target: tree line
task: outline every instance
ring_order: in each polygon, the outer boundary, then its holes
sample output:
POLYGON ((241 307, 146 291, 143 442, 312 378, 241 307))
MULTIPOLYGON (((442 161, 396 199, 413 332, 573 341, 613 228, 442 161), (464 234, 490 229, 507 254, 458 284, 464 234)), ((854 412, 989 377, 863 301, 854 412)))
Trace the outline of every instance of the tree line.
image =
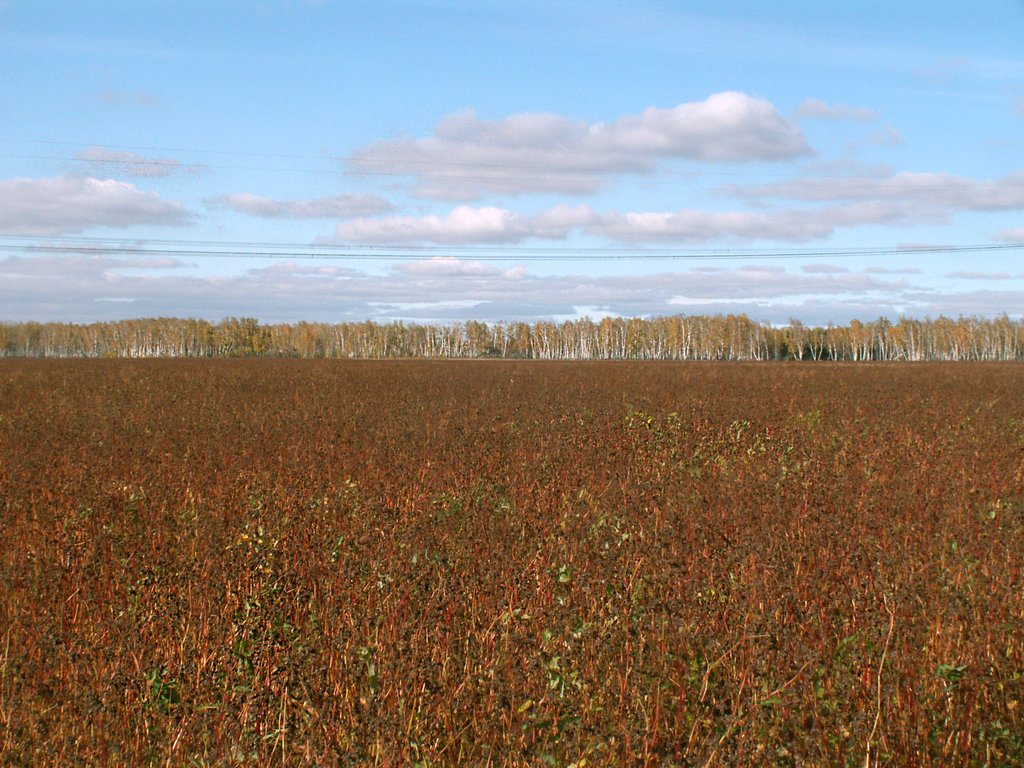
POLYGON ((263 324, 252 318, 228 318, 215 323, 200 319, 155 318, 81 324, 28 322, 0 324, 0 357, 238 357, 365 358, 468 358, 489 357, 573 360, 724 360, 969 361, 1024 360, 1024 320, 1013 320, 1005 315, 990 319, 972 317, 925 319, 905 318, 813 327, 792 319, 786 326, 775 326, 738 315, 584 319, 561 322, 466 322, 437 325, 396 322, 263 324))

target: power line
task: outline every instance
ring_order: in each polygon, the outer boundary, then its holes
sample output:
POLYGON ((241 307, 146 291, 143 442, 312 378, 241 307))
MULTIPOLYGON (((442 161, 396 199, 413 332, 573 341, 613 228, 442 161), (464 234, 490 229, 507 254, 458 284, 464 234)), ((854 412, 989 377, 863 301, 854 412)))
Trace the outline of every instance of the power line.
POLYGON ((970 244, 951 245, 786 249, 687 249, 672 247, 648 247, 629 245, 592 247, 440 244, 420 245, 339 243, 291 243, 194 240, 141 240, 124 238, 23 236, 0 234, 0 251, 39 254, 200 258, 291 259, 343 261, 348 260, 399 260, 446 257, 496 261, 679 260, 826 259, 1005 252, 1024 249, 1024 243, 970 244))

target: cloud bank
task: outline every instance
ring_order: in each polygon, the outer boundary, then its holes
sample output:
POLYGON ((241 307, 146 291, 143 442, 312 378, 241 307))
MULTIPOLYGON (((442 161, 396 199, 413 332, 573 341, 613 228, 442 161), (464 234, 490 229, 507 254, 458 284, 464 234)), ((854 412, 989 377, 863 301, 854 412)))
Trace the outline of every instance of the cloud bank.
POLYGON ((640 275, 589 276, 580 274, 534 275, 523 265, 506 268, 479 261, 441 256, 399 264, 380 275, 349 268, 279 262, 231 276, 183 274, 183 265, 173 260, 57 255, 0 259, 0 320, 93 320, 182 315, 182 307, 189 307, 187 315, 216 320, 229 316, 254 316, 266 322, 400 320, 422 322, 530 320, 609 315, 638 316, 745 313, 754 319, 782 323, 795 316, 812 325, 868 317, 991 315, 1005 312, 1015 317, 1024 315, 1024 294, 1007 278, 1003 290, 960 289, 952 280, 948 290, 931 289, 879 268, 850 271, 824 264, 795 267, 752 264, 736 268, 691 268, 640 275))
MULTIPOLYGON (((0 320, 56 319, 81 321, 184 314, 216 320, 229 316, 253 316, 267 322, 393 320, 436 322, 467 320, 551 319, 585 314, 635 316, 742 312, 756 319, 783 322, 796 315, 809 322, 845 321, 859 311, 897 316, 912 292, 921 304, 942 299, 903 277, 889 277, 860 272, 807 271, 755 264, 736 268, 667 270, 655 274, 594 276, 578 274, 535 275, 524 264, 510 267, 443 256, 406 262, 378 275, 344 267, 278 262, 234 275, 189 274, 176 262, 133 258, 123 261, 112 257, 43 255, 0 259, 0 320)), ((1024 296, 1006 310, 1024 309, 1024 296)), ((969 299, 960 297, 951 306, 968 306, 969 299)))

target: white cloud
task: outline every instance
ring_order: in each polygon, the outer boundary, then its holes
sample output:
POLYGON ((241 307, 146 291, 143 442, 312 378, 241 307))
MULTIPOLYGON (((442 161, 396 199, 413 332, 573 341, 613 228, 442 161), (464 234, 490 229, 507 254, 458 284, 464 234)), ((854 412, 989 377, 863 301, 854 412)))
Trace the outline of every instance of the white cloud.
MULTIPOLYGON (((123 258, 116 261, 116 269, 156 270, 163 269, 175 269, 192 266, 179 259, 167 257, 158 258, 158 257, 147 258, 123 258)), ((62 244, 61 248, 66 250, 69 246, 62 244)))
POLYGON ((825 264, 817 263, 801 266, 801 271, 810 274, 842 274, 850 271, 843 267, 831 264, 825 264))
POLYGON ((852 107, 844 103, 829 104, 819 99, 809 98, 800 105, 797 111, 797 116, 804 117, 837 120, 851 120, 864 122, 873 120, 877 118, 877 113, 871 109, 860 107, 852 107))
POLYGON ((585 145, 598 151, 632 153, 644 156, 679 157, 710 162, 726 162, 787 159, 810 152, 804 137, 797 125, 786 120, 769 102, 735 92, 724 92, 710 97, 703 102, 683 104, 671 109, 649 108, 639 115, 625 116, 610 124, 597 124, 591 127, 585 145))
POLYGON ((711 212, 700 210, 684 210, 665 212, 596 212, 588 206, 560 206, 530 215, 517 213, 503 208, 458 206, 445 217, 434 215, 352 219, 338 224, 335 235, 337 242, 395 245, 419 243, 450 244, 512 244, 529 239, 562 240, 575 231, 628 243, 700 242, 719 238, 764 239, 801 242, 829 235, 837 228, 886 223, 900 223, 905 215, 901 205, 880 201, 816 208, 794 208, 773 212, 711 212))
POLYGON ((511 279, 521 279, 525 274, 525 268, 521 265, 503 270, 477 260, 468 260, 447 256, 435 257, 407 262, 397 265, 395 269, 404 274, 412 276, 429 277, 446 277, 459 276, 481 278, 505 277, 511 279))
POLYGON ((778 161, 811 153, 800 127, 782 116, 770 102, 732 91, 716 94, 701 102, 685 103, 670 109, 651 107, 638 114, 623 116, 614 121, 590 124, 552 114, 517 114, 498 121, 484 121, 471 111, 447 116, 435 127, 432 137, 381 140, 351 153, 346 162, 355 171, 389 175, 410 175, 417 179, 417 195, 446 200, 473 200, 488 192, 512 194, 535 192, 587 194, 597 191, 611 175, 652 173, 659 158, 681 158, 705 162, 778 161))
POLYGON ((312 266, 296 264, 295 262, 286 261, 263 268, 264 272, 279 272, 282 274, 290 276, 300 276, 304 275, 322 277, 328 277, 344 279, 348 279, 351 275, 351 271, 340 267, 330 266, 312 266))
POLYGON ((49 254, 39 256, 25 257, 13 256, 0 260, 0 277, 10 281, 21 280, 23 287, 32 285, 43 291, 44 285, 38 282, 49 275, 53 281, 52 291, 59 296, 62 291, 68 290, 74 293, 78 284, 87 289, 90 285, 97 286, 106 282, 115 283, 119 280, 135 280, 123 272, 128 269, 132 275, 139 269, 147 272, 175 269, 188 266, 176 259, 131 257, 122 259, 103 256, 49 254))
POLYGON ((600 216, 587 205, 570 206, 566 205, 560 205, 553 208, 542 211, 530 217, 532 236, 549 239, 564 239, 572 229, 594 226, 600 224, 600 216))
POLYGON ((1007 229, 999 232, 996 237, 997 239, 1013 243, 1024 243, 1024 228, 1019 228, 1015 229, 1007 229))
POLYGON ((802 242, 827 236, 837 228, 884 223, 899 223, 904 213, 898 206, 884 203, 859 203, 851 205, 800 209, 793 208, 769 213, 740 211, 728 212, 711 212, 700 210, 684 210, 672 212, 616 213, 603 214, 600 224, 587 228, 588 232, 620 241, 635 242, 681 242, 704 241, 727 237, 747 240, 762 239, 802 242))
POLYGON ((190 214, 179 201, 168 201, 153 192, 140 190, 131 183, 113 180, 65 176, 48 178, 19 178, 0 181, 0 231, 10 234, 31 235, 48 235, 76 233, 95 227, 112 227, 119 228, 144 225, 183 225, 189 223, 190 214))
POLYGON ((992 211, 1024 209, 1024 173, 1018 173, 994 179, 982 181, 943 173, 902 172, 885 179, 860 177, 830 178, 803 178, 763 185, 729 185, 721 190, 748 199, 778 198, 811 201, 897 201, 925 205, 944 210, 992 211))
POLYGON ((900 275, 919 275, 923 273, 920 269, 914 268, 891 269, 882 267, 871 267, 864 270, 867 274, 900 275))
POLYGON ((886 178, 893 175, 894 170, 890 165, 865 163, 855 158, 846 157, 837 159, 829 159, 817 158, 804 165, 804 172, 821 176, 844 177, 867 177, 886 178))
POLYGON ((952 279, 981 280, 1006 280, 1013 279, 1011 275, 1005 271, 992 273, 990 272, 965 271, 961 270, 943 275, 945 278, 952 279))
POLYGON ((347 218, 376 215, 390 211, 393 207, 387 200, 376 195, 352 193, 346 193, 307 200, 276 200, 246 193, 223 195, 211 201, 214 205, 221 205, 248 215, 267 218, 347 218))
POLYGON ((532 229, 529 218, 505 209, 494 207, 473 208, 468 206, 458 206, 445 217, 430 215, 422 217, 400 216, 381 218, 360 218, 338 224, 335 237, 342 242, 376 243, 389 244, 425 242, 445 244, 486 243, 508 243, 517 242, 531 235, 532 229))

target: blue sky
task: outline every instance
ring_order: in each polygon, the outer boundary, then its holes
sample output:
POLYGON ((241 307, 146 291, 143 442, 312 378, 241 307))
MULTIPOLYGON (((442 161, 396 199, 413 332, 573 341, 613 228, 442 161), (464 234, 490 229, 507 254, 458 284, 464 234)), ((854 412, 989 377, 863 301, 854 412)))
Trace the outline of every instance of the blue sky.
POLYGON ((886 316, 1024 315, 1024 204, 1024 2, 491 2, 380 0, 376 2, 59 2, 0 1, 0 321, 252 316, 268 322, 401 319, 422 322, 527 320, 742 312, 757 320, 820 324, 886 316))

